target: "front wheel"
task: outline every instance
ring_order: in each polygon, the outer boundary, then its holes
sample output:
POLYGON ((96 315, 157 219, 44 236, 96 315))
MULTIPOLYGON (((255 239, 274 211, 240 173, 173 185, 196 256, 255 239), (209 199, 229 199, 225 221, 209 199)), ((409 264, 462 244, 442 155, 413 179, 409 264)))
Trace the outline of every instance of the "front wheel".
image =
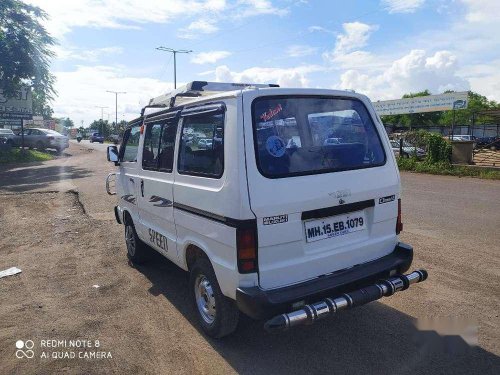
POLYGON ((142 242, 137 235, 135 228, 131 220, 127 220, 125 224, 125 239, 127 250, 127 256, 130 261, 135 264, 141 264, 147 261, 148 255, 148 249, 147 245, 142 242))
POLYGON ((226 336, 234 332, 237 326, 239 317, 239 312, 234 302, 222 294, 215 273, 209 260, 204 258, 200 258, 196 262, 193 267, 190 274, 190 287, 194 304, 196 308, 198 319, 203 330, 209 337, 220 338, 226 336))

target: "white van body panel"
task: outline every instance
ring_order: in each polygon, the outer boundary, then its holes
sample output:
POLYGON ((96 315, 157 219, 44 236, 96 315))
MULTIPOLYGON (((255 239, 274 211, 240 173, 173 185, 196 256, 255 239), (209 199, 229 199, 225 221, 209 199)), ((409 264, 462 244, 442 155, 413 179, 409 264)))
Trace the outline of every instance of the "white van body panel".
POLYGON ((379 258, 392 252, 398 241, 395 231, 400 184, 399 172, 387 135, 368 98, 359 94, 332 90, 267 88, 237 91, 189 100, 184 105, 190 107, 216 102, 225 104, 224 141, 224 172, 220 179, 182 174, 178 172, 179 145, 182 133, 183 117, 179 119, 174 155, 173 174, 142 170, 142 153, 145 135, 141 135, 137 163, 121 163, 116 185, 120 209, 130 212, 140 239, 187 271, 186 253, 190 246, 195 246, 203 251, 210 260, 223 294, 235 300, 237 288, 257 286, 263 289, 272 289, 295 284, 379 258), (356 170, 273 179, 264 177, 258 170, 255 154, 252 118, 252 103, 257 97, 275 95, 310 95, 347 97, 357 99, 364 103, 378 131, 386 156, 386 163, 382 166, 356 170), (339 205, 339 192, 346 204, 374 200, 374 206, 363 209, 367 222, 367 229, 338 237, 306 243, 302 212, 339 205), (258 273, 240 274, 237 267, 236 228, 224 222, 224 218, 239 220, 257 220, 258 248, 258 273), (150 195, 160 195, 173 201, 173 207, 165 212, 153 212, 147 204, 150 195), (168 251, 159 248, 150 242, 149 229, 153 229, 168 238, 168 251), (263 226, 263 217, 288 215, 288 222, 263 226), (214 215, 215 220, 185 210, 185 206, 214 215), (394 200, 379 204, 379 198, 395 195, 394 200), (143 198, 141 192, 141 177, 145 185, 143 198))
POLYGON ((259 283, 264 290, 290 285, 379 258, 392 252, 397 242, 395 230, 397 217, 397 201, 400 189, 400 180, 388 138, 382 125, 373 111, 371 104, 367 98, 361 95, 329 90, 283 89, 267 89, 244 92, 243 96, 246 148, 248 184, 251 207, 257 218, 259 262, 259 283), (255 151, 253 143, 252 104, 253 100, 264 95, 314 95, 352 97, 363 102, 370 113, 382 141, 387 160, 384 166, 338 172, 281 178, 268 178, 263 176, 257 168, 255 151), (339 205, 339 193, 346 204, 375 199, 375 205, 364 210, 367 221, 367 229, 345 235, 309 243, 305 242, 304 223, 301 218, 302 212, 339 205), (288 214, 288 222, 271 225, 263 225, 263 218, 288 214), (378 204, 378 199, 394 195, 395 199, 390 203, 378 204))
MULTIPOLYGON (((240 286, 252 286, 257 285, 257 275, 242 275, 238 273, 236 258, 236 229, 225 224, 193 214, 176 206, 184 205, 225 218, 235 218, 241 220, 254 218, 249 206, 248 192, 246 188, 245 155, 240 150, 244 150, 244 141, 242 135, 242 117, 241 100, 235 97, 229 98, 219 98, 218 102, 223 101, 226 107, 224 131, 224 172, 220 179, 203 177, 181 174, 177 172, 177 159, 174 164, 175 176, 175 182, 173 194, 175 201, 174 213, 177 232, 177 239, 179 263, 186 269, 186 250, 191 245, 195 245, 206 253, 211 262, 224 295, 234 299, 236 290, 240 286)), ((177 147, 175 153, 177 157, 183 118, 178 127, 177 147)), ((203 105, 203 101, 195 103, 203 105)), ((210 102, 214 101, 212 97, 210 102)))

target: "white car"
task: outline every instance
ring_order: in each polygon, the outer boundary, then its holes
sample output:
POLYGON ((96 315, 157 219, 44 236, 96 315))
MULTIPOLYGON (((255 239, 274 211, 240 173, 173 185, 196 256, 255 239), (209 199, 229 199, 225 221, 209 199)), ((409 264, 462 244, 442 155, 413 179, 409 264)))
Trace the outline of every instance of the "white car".
POLYGON ((213 139, 208 139, 204 138, 206 139, 200 139, 198 142, 198 148, 201 149, 212 149, 213 141, 213 139))
MULTIPOLYGON (((424 157, 426 154, 425 150, 422 149, 413 145, 406 141, 403 141, 403 148, 402 146, 403 152, 403 157, 409 157, 413 155, 415 155, 419 158, 424 157)), ((393 151, 396 156, 401 156, 400 153, 400 140, 390 140, 392 148, 393 151)))
POLYGON ((115 174, 117 201, 115 219, 124 226, 128 258, 136 264, 145 261, 151 247, 190 274, 189 293, 202 328, 209 336, 222 337, 235 331, 240 312, 256 319, 269 319, 264 326, 269 330, 284 330, 297 325, 311 323, 334 313, 390 295, 426 278, 426 271, 420 270, 404 275, 412 263, 413 248, 399 241, 398 235, 401 229, 400 177, 389 139, 368 98, 353 92, 316 89, 288 89, 267 85, 200 82, 196 81, 171 93, 152 99, 139 118, 129 123, 119 151, 116 146, 108 146, 108 159, 118 166, 115 174), (212 150, 199 149, 185 143, 185 134, 213 134, 212 150), (349 142, 324 146, 316 140, 333 133, 344 133, 349 142), (361 118, 362 124, 355 127, 340 118, 361 118), (313 126, 312 120, 323 118, 313 126))

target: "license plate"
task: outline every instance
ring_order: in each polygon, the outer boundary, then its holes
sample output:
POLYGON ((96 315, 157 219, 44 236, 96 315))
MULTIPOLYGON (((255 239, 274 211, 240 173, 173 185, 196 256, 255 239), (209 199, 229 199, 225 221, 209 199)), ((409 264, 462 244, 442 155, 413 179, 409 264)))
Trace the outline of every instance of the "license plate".
POLYGON ((306 241, 311 242, 344 235, 354 232, 366 229, 366 220, 364 210, 347 214, 335 216, 317 220, 312 220, 304 222, 306 241))

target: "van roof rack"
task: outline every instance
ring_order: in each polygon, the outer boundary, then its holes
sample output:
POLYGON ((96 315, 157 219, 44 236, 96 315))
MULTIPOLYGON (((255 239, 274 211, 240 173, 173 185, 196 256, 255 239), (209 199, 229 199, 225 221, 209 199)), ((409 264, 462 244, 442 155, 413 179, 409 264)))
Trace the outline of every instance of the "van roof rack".
POLYGON ((280 87, 276 84, 264 84, 242 83, 226 83, 218 82, 196 81, 192 81, 181 87, 166 94, 151 99, 147 107, 166 107, 171 108, 176 105, 176 100, 179 98, 191 98, 195 97, 213 95, 220 92, 239 90, 246 88, 263 88, 280 87))

